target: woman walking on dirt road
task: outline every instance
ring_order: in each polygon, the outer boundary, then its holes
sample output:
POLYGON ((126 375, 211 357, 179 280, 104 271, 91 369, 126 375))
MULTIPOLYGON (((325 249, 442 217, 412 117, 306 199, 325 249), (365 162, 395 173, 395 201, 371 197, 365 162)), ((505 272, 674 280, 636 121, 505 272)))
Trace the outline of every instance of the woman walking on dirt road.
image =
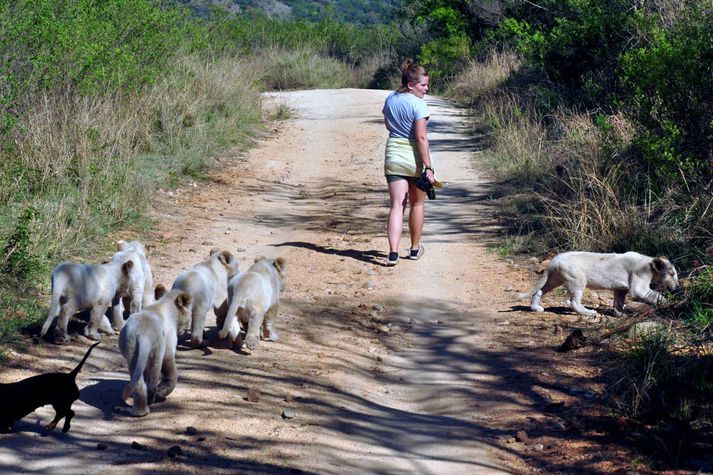
POLYGON ((420 243, 424 220, 424 206, 426 194, 415 185, 424 170, 429 181, 434 184, 435 177, 430 156, 429 145, 426 128, 429 114, 426 102, 423 98, 429 89, 429 75, 423 67, 407 59, 402 68, 402 86, 387 97, 382 111, 385 125, 389 132, 386 145, 384 169, 390 195, 390 208, 387 229, 390 251, 385 265, 390 266, 397 265, 399 258, 398 249, 403 227, 403 218, 408 200, 410 207, 408 224, 411 242, 408 257, 413 260, 419 259, 424 253, 424 248, 420 243))

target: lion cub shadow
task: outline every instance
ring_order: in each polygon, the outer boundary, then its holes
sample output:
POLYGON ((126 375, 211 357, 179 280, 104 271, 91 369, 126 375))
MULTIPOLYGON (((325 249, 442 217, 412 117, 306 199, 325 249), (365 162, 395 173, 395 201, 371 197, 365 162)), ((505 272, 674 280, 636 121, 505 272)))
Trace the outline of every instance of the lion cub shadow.
MULTIPOLYGON (((213 354, 213 350, 232 350, 236 353, 243 355, 250 355, 250 353, 241 348, 237 349, 229 344, 228 339, 223 339, 218 337, 219 328, 213 328, 205 331, 202 345, 199 349, 203 352, 203 356, 209 356, 213 354)), ((177 346, 177 350, 183 352, 193 351, 194 349, 191 344, 190 334, 188 333, 180 337, 177 346)))
MULTIPOLYGON (((545 308, 545 313, 554 313, 559 315, 576 314, 576 312, 570 308, 565 306, 550 306, 545 308)), ((511 309, 505 312, 517 312, 536 313, 531 310, 529 305, 514 305, 509 307, 511 309)))
POLYGON ((121 394, 123 389, 128 382, 127 380, 113 379, 100 379, 92 378, 93 383, 81 389, 79 399, 86 404, 95 408, 102 412, 103 419, 108 421, 113 420, 116 413, 114 409, 118 401, 116 396, 121 394))

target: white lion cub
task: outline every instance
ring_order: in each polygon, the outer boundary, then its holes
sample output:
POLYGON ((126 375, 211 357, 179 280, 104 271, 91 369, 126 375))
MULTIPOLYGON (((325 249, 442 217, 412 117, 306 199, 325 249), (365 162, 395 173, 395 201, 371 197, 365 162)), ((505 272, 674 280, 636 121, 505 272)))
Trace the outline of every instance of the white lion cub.
MULTIPOLYGON (((154 303, 154 293, 152 272, 146 254, 145 248, 139 241, 135 241, 128 243, 120 239, 117 243, 118 250, 112 257, 112 262, 125 262, 129 260, 133 262, 136 275, 134 281, 132 281, 131 298, 129 305, 129 313, 132 314, 138 312, 144 307, 154 303)), ((120 330, 124 323, 123 303, 122 298, 112 309, 112 325, 115 330, 120 330)))
POLYGON ((228 282, 238 271, 238 264, 236 259, 230 252, 214 248, 207 259, 178 275, 171 288, 181 290, 190 294, 193 302, 191 329, 191 340, 193 348, 201 347, 203 340, 203 334, 207 312, 212 307, 218 319, 224 316, 227 305, 227 292, 228 282))
POLYGON ((247 327, 245 344, 250 349, 257 348, 260 337, 268 338, 272 341, 276 341, 278 337, 273 327, 274 322, 278 312, 280 292, 285 290, 287 265, 285 258, 270 259, 263 257, 258 257, 247 272, 236 275, 230 280, 228 288, 229 304, 227 314, 223 322, 218 317, 218 326, 223 328, 219 331, 219 337, 224 338, 228 335, 231 346, 238 346, 241 329, 241 323, 247 327))
POLYGON ((40 337, 44 336, 50 328, 55 318, 57 318, 55 337, 56 342, 68 341, 67 329, 69 320, 75 313, 91 309, 90 319, 83 333, 90 339, 100 340, 99 330, 108 334, 115 334, 105 313, 110 307, 117 305, 119 300, 124 297, 131 297, 131 293, 138 278, 134 264, 131 260, 124 261, 113 261, 102 264, 93 265, 70 262, 64 262, 57 265, 52 271, 52 297, 47 319, 41 330, 40 337))
POLYGON ((529 293, 517 295, 519 299, 532 298, 530 307, 532 311, 541 312, 545 309, 539 304, 544 294, 560 286, 564 286, 568 293, 567 304, 580 315, 593 316, 598 312, 587 308, 580 304, 584 288, 612 290, 614 294, 613 306, 617 317, 622 313, 627 293, 633 298, 653 305, 662 304, 666 300, 658 290, 674 290, 678 285, 677 271, 666 257, 650 257, 634 252, 619 254, 611 253, 567 252, 559 254, 553 258, 537 283, 529 293))
POLYGON ((132 416, 144 416, 150 412, 148 406, 156 401, 165 399, 175 388, 177 381, 177 374, 175 358, 178 335, 186 329, 191 320, 191 295, 179 290, 166 291, 160 284, 156 289, 157 302, 131 315, 119 334, 119 348, 129 367, 130 381, 124 389, 121 397, 124 401, 133 396, 132 416))

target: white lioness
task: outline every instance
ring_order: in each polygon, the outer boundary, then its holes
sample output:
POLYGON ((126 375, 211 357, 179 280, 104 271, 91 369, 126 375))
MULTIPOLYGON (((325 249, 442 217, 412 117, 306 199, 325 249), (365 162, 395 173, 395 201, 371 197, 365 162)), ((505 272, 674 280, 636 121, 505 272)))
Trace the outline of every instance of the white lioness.
POLYGON ((598 312, 587 308, 580 303, 585 288, 613 290, 614 294, 614 309, 617 316, 621 315, 627 293, 633 298, 654 305, 663 303, 665 299, 658 290, 674 290, 679 284, 676 270, 666 257, 650 257, 634 252, 619 254, 611 253, 568 252, 557 255, 553 258, 537 283, 529 293, 517 295, 519 299, 532 298, 530 307, 532 311, 541 312, 545 309, 539 304, 544 294, 560 286, 564 286, 568 292, 567 304, 580 315, 593 316, 598 312))
POLYGON ((228 287, 228 297, 229 305, 226 317, 217 319, 218 326, 223 328, 219 331, 219 337, 224 338, 228 335, 231 346, 238 346, 241 329, 241 324, 247 326, 245 344, 250 349, 257 348, 260 337, 268 338, 272 341, 277 341, 277 334, 273 327, 278 312, 280 292, 285 290, 287 265, 285 258, 270 259, 263 257, 258 257, 248 271, 234 276, 230 281, 228 287))

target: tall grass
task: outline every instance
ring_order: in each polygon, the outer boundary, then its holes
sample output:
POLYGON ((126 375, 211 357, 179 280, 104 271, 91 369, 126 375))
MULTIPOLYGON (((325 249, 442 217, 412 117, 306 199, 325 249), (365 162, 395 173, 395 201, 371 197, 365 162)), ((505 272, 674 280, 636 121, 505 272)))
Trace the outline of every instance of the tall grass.
POLYGON ((452 96, 469 100, 476 99, 495 90, 510 78, 512 74, 520 69, 520 61, 515 53, 492 51, 483 63, 471 58, 459 73, 452 79, 447 88, 447 93, 452 96))
POLYGON ((572 110, 557 100, 542 85, 530 83, 527 74, 517 76, 516 62, 506 53, 493 53, 485 63, 472 63, 462 78, 455 82, 477 108, 478 127, 486 130, 491 143, 482 160, 491 175, 510 189, 513 200, 510 214, 519 233, 534 233, 542 244, 536 247, 559 250, 585 250, 605 252, 621 252, 633 250, 652 255, 669 254, 680 263, 690 263, 701 255, 695 244, 695 236, 705 231, 702 223, 711 219, 692 213, 684 213, 692 228, 681 227, 681 190, 674 187, 662 191, 651 184, 649 169, 635 156, 635 128, 623 114, 572 110))
POLYGON ((13 154, 2 165, 4 187, 0 191, 0 197, 13 218, 26 207, 35 208, 37 215, 32 224, 33 254, 44 256, 75 256, 88 240, 114 229, 139 224, 155 189, 174 176, 199 174, 210 165, 211 158, 221 148, 246 140, 259 120, 260 102, 256 78, 245 62, 232 58, 202 60, 196 57, 185 57, 177 60, 170 73, 141 93, 83 96, 66 91, 53 95, 47 92, 26 108, 28 112, 18 121, 13 154))
POLYGON ((262 50, 259 56, 253 57, 253 62, 259 72, 262 83, 266 89, 277 90, 325 88, 335 88, 351 86, 355 86, 351 69, 348 65, 337 59, 322 55, 313 49, 306 47, 288 49, 281 46, 262 50))

